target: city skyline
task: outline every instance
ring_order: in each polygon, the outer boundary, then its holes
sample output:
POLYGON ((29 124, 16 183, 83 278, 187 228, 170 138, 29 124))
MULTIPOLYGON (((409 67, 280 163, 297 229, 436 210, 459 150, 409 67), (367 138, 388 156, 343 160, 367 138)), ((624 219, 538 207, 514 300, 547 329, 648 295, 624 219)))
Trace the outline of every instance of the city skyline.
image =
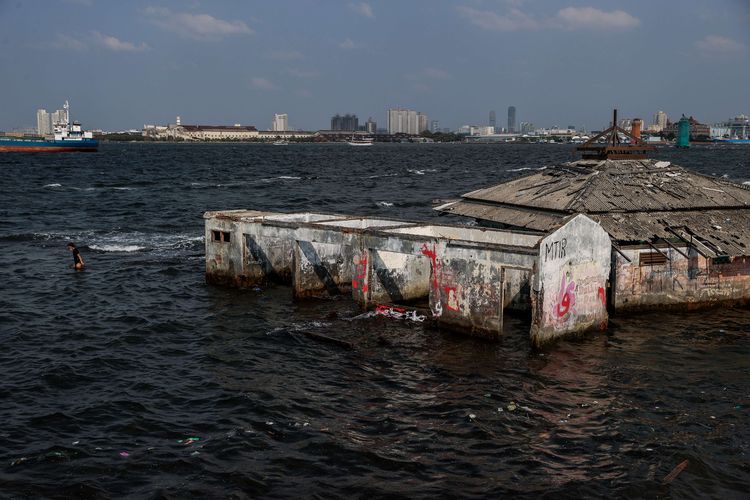
POLYGON ((35 128, 37 109, 57 109, 67 98, 71 103, 71 116, 89 128, 116 130, 141 127, 146 123, 169 123, 179 114, 186 123, 265 125, 280 108, 290 115, 294 129, 323 129, 338 109, 386 123, 388 108, 418 109, 452 130, 466 124, 485 124, 489 110, 516 106, 520 121, 546 126, 573 124, 591 129, 602 128, 615 106, 624 115, 649 120, 658 109, 672 116, 691 115, 709 124, 750 110, 738 84, 750 78, 750 4, 739 0, 667 2, 656 4, 642 0, 627 2, 609 0, 583 5, 537 0, 409 3, 397 6, 382 1, 329 3, 318 0, 302 0, 294 10, 267 4, 239 4, 220 2, 137 2, 118 4, 89 0, 58 0, 39 8, 31 4, 0 2, 0 63, 6 68, 0 129, 35 128), (407 27, 419 25, 423 34, 418 44, 410 37, 407 27), (282 39, 275 35, 284 26, 282 39))

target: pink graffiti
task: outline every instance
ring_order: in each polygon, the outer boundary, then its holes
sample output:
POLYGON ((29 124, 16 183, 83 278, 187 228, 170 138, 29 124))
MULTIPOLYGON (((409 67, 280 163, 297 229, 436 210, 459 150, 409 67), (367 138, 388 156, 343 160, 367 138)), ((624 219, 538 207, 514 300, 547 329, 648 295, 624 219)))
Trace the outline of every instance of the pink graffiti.
POLYGON ((598 291, 598 295, 604 307, 606 307, 606 295, 605 291, 603 287, 599 287, 598 291))
POLYGON ((572 279, 567 283, 567 279, 569 276, 567 272, 563 277, 562 275, 560 292, 558 297, 558 301, 555 305, 554 310, 555 314, 560 318, 571 312, 571 308, 575 305, 576 298, 575 291, 575 283, 572 279))
POLYGON ((361 289, 365 294, 368 290, 368 286, 366 282, 367 266, 368 260, 368 256, 366 252, 359 256, 359 260, 355 267, 355 272, 356 274, 352 280, 352 288, 355 289, 359 288, 360 282, 362 283, 361 289))

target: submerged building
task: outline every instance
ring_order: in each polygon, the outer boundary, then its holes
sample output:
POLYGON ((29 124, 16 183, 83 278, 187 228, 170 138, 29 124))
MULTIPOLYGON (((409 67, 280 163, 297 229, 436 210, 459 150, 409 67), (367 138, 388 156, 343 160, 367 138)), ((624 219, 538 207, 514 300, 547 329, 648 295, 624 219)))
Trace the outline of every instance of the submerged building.
MULTIPOLYGON (((691 308, 722 303, 750 302, 750 187, 719 178, 705 176, 670 163, 646 158, 640 140, 634 139, 634 145, 612 144, 605 146, 583 145, 584 159, 546 168, 537 172, 465 194, 461 199, 435 208, 440 212, 474 218, 482 225, 542 234, 575 216, 583 214, 600 225, 611 239, 611 267, 606 296, 608 308, 612 311, 670 306, 691 308)), ((589 142, 605 135, 607 130, 589 142)))
POLYGON ((750 302, 750 187, 695 173, 667 162, 645 158, 650 147, 615 125, 580 147, 584 158, 471 192, 436 208, 439 212, 477 219, 480 227, 308 212, 287 214, 248 210, 205 212, 206 280, 210 283, 249 288, 272 280, 290 284, 294 298, 348 294, 364 309, 388 310, 420 304, 434 324, 495 339, 502 334, 505 310, 526 310, 531 316, 530 337, 536 346, 564 335, 606 329, 611 312, 664 307, 693 307, 750 302), (630 137, 630 144, 619 139, 620 132, 630 137), (608 133, 612 134, 603 145, 597 143, 608 133))

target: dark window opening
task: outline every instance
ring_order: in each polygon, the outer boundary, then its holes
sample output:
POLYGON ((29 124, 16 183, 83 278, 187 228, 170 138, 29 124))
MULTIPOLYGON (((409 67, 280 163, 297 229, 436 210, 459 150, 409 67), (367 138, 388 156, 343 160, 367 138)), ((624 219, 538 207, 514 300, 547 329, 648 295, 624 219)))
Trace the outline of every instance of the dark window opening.
POLYGON ((718 256, 712 259, 712 264, 714 265, 727 264, 731 262, 731 260, 730 256, 726 255, 724 256, 718 256))
POLYGON ((660 265, 665 264, 667 260, 666 256, 659 252, 645 252, 640 254, 640 266, 660 265))
POLYGON ((222 232, 223 237, 223 241, 226 242, 230 242, 230 236, 231 236, 229 232, 222 232))
POLYGON ((214 230, 212 231, 213 241, 221 241, 221 233, 223 232, 216 230, 214 230))

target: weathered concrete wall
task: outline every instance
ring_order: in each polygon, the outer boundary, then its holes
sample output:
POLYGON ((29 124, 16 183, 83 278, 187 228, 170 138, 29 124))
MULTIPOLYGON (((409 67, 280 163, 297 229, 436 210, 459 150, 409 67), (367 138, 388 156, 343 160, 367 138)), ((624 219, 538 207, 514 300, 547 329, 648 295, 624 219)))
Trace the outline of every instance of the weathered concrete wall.
POLYGON ((532 322, 531 337, 534 344, 539 345, 566 334, 577 333, 596 328, 606 329, 608 318, 606 303, 606 289, 610 271, 611 243, 609 236, 598 224, 585 216, 579 214, 565 225, 540 241, 537 273, 532 294, 532 322))
POLYGON ((217 218, 206 224, 205 229, 206 264, 206 279, 207 283, 240 287, 245 286, 248 281, 248 276, 244 266, 245 258, 242 231, 242 223, 226 218, 217 218), (226 235, 229 235, 229 241, 226 241, 226 235))
POLYGON ((689 249, 685 246, 677 246, 686 257, 671 248, 665 246, 658 249, 668 257, 663 263, 653 264, 647 258, 656 252, 651 248, 622 248, 623 253, 631 259, 630 263, 620 255, 614 254, 615 277, 614 296, 614 306, 616 311, 670 307, 687 309, 705 307, 722 303, 745 303, 750 301, 750 257, 729 257, 713 259, 702 256, 694 249, 689 249))

